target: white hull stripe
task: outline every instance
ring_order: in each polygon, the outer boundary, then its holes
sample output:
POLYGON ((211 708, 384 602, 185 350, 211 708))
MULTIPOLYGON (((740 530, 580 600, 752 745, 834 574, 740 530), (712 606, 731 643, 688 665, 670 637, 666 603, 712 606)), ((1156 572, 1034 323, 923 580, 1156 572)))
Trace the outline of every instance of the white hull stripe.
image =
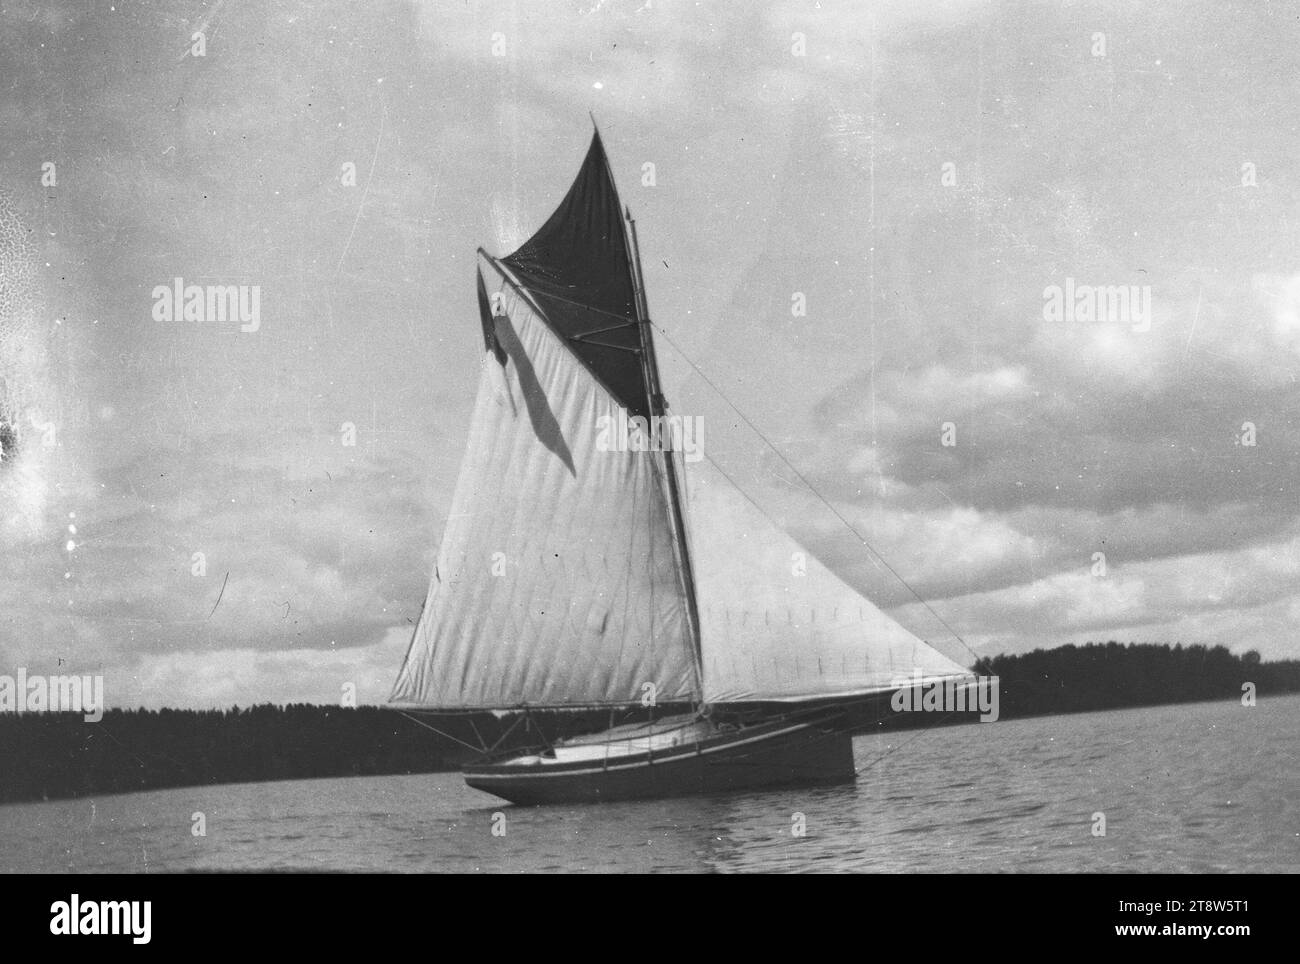
MULTIPOLYGON (((642 753, 635 762, 621 762, 581 769, 555 769, 556 764, 521 764, 509 772, 489 772, 469 770, 464 773, 465 778, 477 781, 502 781, 536 777, 551 778, 606 773, 616 770, 629 770, 662 763, 667 764, 726 751, 750 744, 769 741, 782 736, 813 729, 809 724, 801 724, 784 729, 732 742, 724 743, 701 750, 684 750, 677 746, 660 757, 642 753)), ((512 764, 504 763, 497 766, 506 767, 512 764)))

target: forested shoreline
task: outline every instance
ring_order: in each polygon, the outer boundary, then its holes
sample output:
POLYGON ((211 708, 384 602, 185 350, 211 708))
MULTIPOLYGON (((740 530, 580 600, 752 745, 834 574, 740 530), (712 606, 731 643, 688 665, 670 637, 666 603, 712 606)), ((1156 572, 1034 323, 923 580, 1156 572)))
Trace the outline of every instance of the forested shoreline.
POLYGON ((1300 660, 1263 662, 1256 651, 1233 655, 1226 647, 1187 646, 1143 643, 1122 645, 1113 641, 1103 644, 1071 645, 1014 655, 1002 655, 976 662, 975 672, 1000 678, 1001 718, 1101 710, 1217 699, 1240 699, 1248 682, 1258 695, 1300 692, 1300 660))
MULTIPOLYGON (((475 747, 495 745, 498 751, 533 746, 567 735, 601 730, 611 723, 608 712, 534 713, 525 718, 487 713, 416 717, 388 708, 271 704, 224 710, 107 710, 99 723, 85 723, 79 713, 0 713, 0 803, 237 782, 450 771, 478 755, 475 747)), ((1224 647, 1176 646, 1109 642, 980 659, 975 672, 999 677, 1000 719, 1218 699, 1241 700, 1246 683, 1260 696, 1300 692, 1300 661, 1262 662, 1256 652, 1234 655, 1224 647)), ((892 713, 881 703, 861 722, 873 729, 927 726, 940 722, 927 713, 892 713)), ((656 716, 682 708, 660 706, 656 716)))

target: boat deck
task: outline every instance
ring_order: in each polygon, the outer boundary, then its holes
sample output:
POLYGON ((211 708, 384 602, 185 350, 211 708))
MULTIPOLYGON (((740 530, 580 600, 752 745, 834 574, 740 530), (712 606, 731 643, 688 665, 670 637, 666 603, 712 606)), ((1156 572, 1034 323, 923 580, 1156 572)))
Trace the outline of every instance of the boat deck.
POLYGON ((722 731, 711 721, 689 714, 646 723, 629 724, 598 733, 585 735, 562 741, 546 752, 515 757, 510 760, 511 765, 550 765, 589 761, 597 761, 662 751, 687 744, 698 743, 718 735, 722 731))

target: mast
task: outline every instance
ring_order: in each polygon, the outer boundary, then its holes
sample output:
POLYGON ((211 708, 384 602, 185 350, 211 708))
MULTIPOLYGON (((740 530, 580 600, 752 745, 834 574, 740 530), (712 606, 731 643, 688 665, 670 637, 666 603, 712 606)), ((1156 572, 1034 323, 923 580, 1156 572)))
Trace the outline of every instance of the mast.
MULTIPOLYGON (((628 207, 625 212, 636 316, 642 347, 641 353, 652 418, 665 415, 667 403, 661 390, 651 322, 648 313, 636 225, 628 207)), ((703 662, 696 588, 685 528, 683 507, 671 448, 663 454, 670 496, 670 511, 681 556, 681 562, 692 642, 695 667, 701 702, 704 701, 703 678, 703 662)))

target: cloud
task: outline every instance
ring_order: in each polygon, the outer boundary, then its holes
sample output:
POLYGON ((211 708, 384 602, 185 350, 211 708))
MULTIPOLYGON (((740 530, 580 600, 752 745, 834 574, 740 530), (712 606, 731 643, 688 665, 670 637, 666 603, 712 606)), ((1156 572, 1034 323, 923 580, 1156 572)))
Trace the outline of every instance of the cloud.
MULTIPOLYGON (((1275 655, 1289 651, 1293 643, 1284 620, 1265 623, 1260 614, 1292 611, 1300 600, 1295 577, 1300 564, 1300 539, 1293 538, 1222 552, 1207 552, 1118 564, 1111 555, 1100 570, 1093 558, 1081 560, 1075 568, 1018 585, 945 599, 940 611, 959 632, 965 628, 976 641, 1015 649, 1112 638, 1204 642, 1206 637, 1180 635, 1189 627, 1228 626, 1236 613, 1248 621, 1252 632, 1209 637, 1239 652, 1252 647, 1275 655)), ((925 616, 915 603, 899 609, 900 618, 923 622, 925 616)))
POLYGON ((580 162, 595 111, 624 200, 636 212, 667 394, 676 412, 706 417, 705 447, 772 516, 864 592, 932 635, 935 621, 754 433, 755 425, 915 589, 986 652, 1133 633, 1295 654, 1293 579, 1300 400, 1294 390, 1300 323, 1295 177, 1294 91, 1275 65, 1291 49, 1271 10, 1203 3, 1189 13, 1104 4, 1107 58, 1091 56, 1094 8, 1040 9, 995 2, 639 3, 277 6, 272 13, 227 3, 209 23, 208 56, 177 58, 208 8, 8 6, 0 17, 0 56, 17 67, 0 107, 13 147, 0 166, 40 244, 41 338, 5 351, 6 372, 39 354, 40 411, 58 423, 58 446, 31 450, 0 482, 8 526, 0 562, 0 659, 31 664, 55 654, 112 672, 123 700, 148 704, 333 698, 346 673, 379 679, 421 603, 460 460, 481 351, 471 272, 475 246, 510 248, 548 216, 580 162), (263 329, 152 322, 149 292, 174 278, 262 286, 263 329), (1045 321, 1043 289, 1069 280, 1096 286, 1151 286, 1152 326, 1045 321), (60 167, 57 190, 38 190, 31 173, 52 158, 60 167), (1110 575, 1091 577, 1092 553, 1106 552, 1110 575), (1244 160, 1259 173, 1254 187, 1241 184, 1244 160))
POLYGON ((323 652, 294 649, 268 651, 243 647, 224 648, 219 651, 183 651, 148 654, 105 679, 106 698, 111 705, 169 706, 191 708, 208 708, 269 702, 290 703, 341 704, 346 695, 355 698, 357 705, 385 703, 410 637, 409 628, 395 627, 372 634, 364 643, 323 652))

